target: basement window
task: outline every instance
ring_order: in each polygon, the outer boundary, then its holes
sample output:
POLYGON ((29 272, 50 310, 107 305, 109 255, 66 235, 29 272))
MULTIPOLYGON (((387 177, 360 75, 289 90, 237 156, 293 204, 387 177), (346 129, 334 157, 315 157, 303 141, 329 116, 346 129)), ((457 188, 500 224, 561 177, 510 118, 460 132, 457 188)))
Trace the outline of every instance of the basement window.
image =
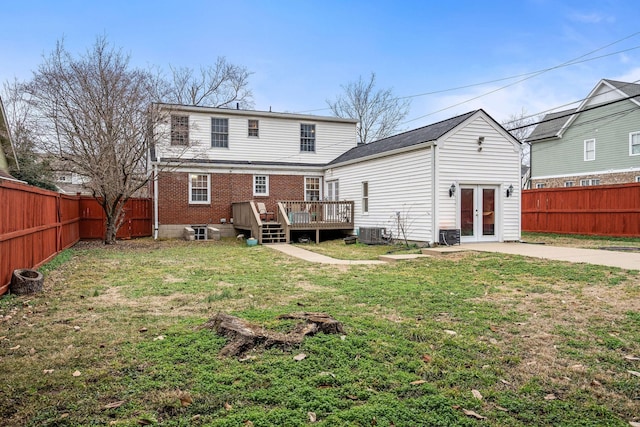
POLYGON ((206 226, 191 226, 191 227, 194 231, 194 240, 207 240, 207 230, 206 226))

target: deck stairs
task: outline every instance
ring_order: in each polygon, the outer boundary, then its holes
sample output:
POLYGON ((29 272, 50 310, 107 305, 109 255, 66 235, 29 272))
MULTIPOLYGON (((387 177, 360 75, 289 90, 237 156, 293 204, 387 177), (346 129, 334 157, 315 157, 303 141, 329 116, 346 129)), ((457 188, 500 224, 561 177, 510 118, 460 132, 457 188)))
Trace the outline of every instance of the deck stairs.
POLYGON ((277 243, 287 243, 286 236, 285 232, 281 224, 276 222, 264 222, 262 228, 262 244, 277 243))

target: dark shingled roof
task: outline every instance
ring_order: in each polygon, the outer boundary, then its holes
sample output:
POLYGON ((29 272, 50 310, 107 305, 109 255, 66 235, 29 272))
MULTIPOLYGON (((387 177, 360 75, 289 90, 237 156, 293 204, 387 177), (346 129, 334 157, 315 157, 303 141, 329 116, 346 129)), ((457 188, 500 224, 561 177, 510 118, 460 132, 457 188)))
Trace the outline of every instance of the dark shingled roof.
POLYGON ((359 145, 346 152, 329 163, 329 165, 337 164, 382 153, 416 145, 436 140, 457 126, 475 113, 481 110, 475 110, 462 115, 458 116, 420 128, 366 144, 359 145))
POLYGON ((531 143, 540 140, 556 136, 560 130, 570 118, 572 113, 576 112, 576 109, 563 110, 565 111, 556 112, 545 115, 541 122, 534 129, 530 135, 526 138, 526 142, 531 143))
MULTIPOLYGON (((630 97, 640 96, 640 84, 630 83, 605 79, 603 80, 607 82, 630 97)), ((636 100, 640 102, 640 99, 636 99, 636 100)))

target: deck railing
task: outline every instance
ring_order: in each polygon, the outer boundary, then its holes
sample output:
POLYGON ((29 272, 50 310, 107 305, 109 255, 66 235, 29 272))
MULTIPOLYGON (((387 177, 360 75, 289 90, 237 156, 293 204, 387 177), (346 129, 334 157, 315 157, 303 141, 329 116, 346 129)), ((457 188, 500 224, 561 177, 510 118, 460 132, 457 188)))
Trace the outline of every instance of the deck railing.
POLYGON ((354 220, 353 216, 354 208, 354 201, 279 201, 279 211, 285 214, 290 224, 291 229, 345 229, 353 228, 354 220))

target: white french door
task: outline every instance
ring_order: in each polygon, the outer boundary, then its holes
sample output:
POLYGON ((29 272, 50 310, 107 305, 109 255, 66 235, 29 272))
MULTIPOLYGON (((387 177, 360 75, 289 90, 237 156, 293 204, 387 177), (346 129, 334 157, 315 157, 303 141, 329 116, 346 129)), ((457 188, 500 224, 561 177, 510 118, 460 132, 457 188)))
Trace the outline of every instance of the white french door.
POLYGON ((460 185, 460 194, 459 213, 461 236, 461 242, 498 241, 497 217, 496 213, 498 186, 474 185, 460 185))
MULTIPOLYGON (((327 188, 326 201, 339 201, 339 182, 336 180, 332 181, 327 181, 327 188)), ((327 204, 325 207, 325 219, 333 221, 336 221, 339 213, 337 207, 331 204, 327 204)))

